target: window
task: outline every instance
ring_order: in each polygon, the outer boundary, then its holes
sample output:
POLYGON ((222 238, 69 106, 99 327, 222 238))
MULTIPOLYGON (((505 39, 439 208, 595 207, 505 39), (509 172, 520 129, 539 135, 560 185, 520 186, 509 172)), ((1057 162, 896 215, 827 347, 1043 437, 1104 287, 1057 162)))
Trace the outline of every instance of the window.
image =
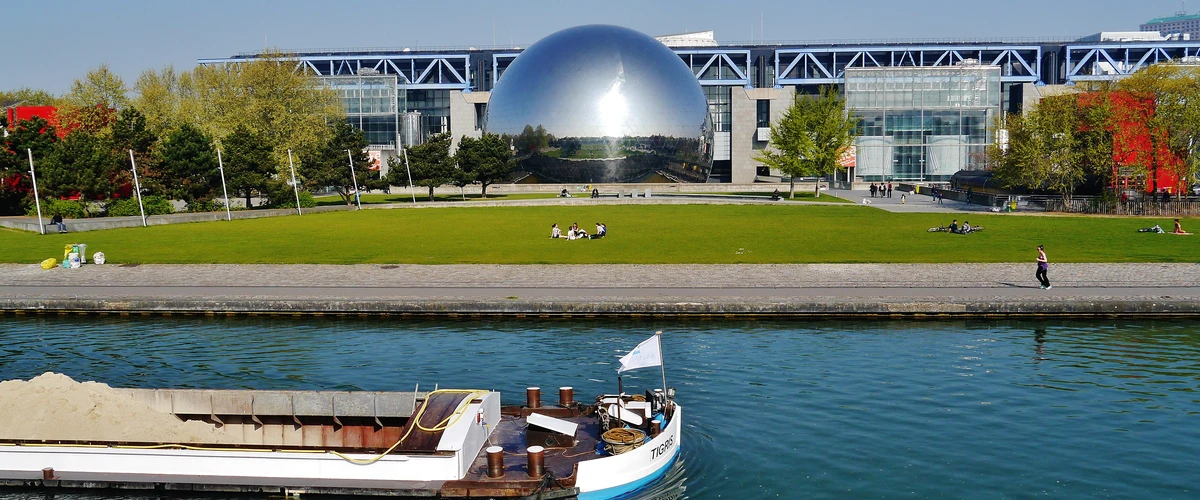
POLYGON ((704 86, 703 89, 705 93, 713 123, 713 129, 717 132, 729 132, 731 129, 731 113, 730 109, 731 91, 732 87, 728 86, 704 86))
POLYGON ((450 131, 450 115, 449 90, 407 90, 407 111, 417 111, 421 113, 421 132, 425 138, 450 131))
POLYGON ((482 130, 486 114, 486 103, 475 103, 475 130, 482 130))
POLYGON ((761 99, 756 102, 757 109, 756 114, 756 126, 759 128, 766 128, 771 126, 770 111, 770 100, 761 99))

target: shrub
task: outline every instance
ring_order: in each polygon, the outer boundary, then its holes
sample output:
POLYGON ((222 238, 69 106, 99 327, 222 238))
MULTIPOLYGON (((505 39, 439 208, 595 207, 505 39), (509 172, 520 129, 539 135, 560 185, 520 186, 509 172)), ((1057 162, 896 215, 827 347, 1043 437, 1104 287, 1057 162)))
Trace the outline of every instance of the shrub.
MULTIPOLYGON (((299 196, 300 204, 301 208, 309 208, 316 207, 317 203, 312 193, 305 191, 300 191, 299 196)), ((296 208, 295 196, 294 192, 292 196, 285 198, 278 204, 273 204, 273 208, 296 208)))
MULTIPOLYGON (((139 216, 140 212, 137 199, 134 197, 124 199, 112 200, 106 205, 107 215, 111 217, 128 216, 139 216)), ((142 202, 147 216, 170 214, 174 212, 174 208, 171 201, 161 196, 144 196, 142 202)))
MULTIPOLYGON (((56 213, 67 219, 81 219, 87 216, 86 206, 83 202, 70 200, 58 199, 48 199, 41 202, 42 215, 45 217, 51 217, 56 213)), ((31 202, 25 215, 30 216, 37 216, 37 205, 31 202)))

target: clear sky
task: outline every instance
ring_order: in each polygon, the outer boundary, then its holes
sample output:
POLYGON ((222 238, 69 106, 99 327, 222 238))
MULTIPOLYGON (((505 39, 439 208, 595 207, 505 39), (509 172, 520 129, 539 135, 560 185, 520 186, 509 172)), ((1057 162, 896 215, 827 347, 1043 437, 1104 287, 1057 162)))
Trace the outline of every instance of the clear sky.
POLYGON ((28 86, 60 93, 92 67, 105 62, 131 85, 144 69, 173 65, 180 70, 193 68, 198 58, 225 57, 236 53, 261 50, 265 45, 284 49, 441 46, 527 45, 554 31, 581 24, 599 23, 622 25, 653 35, 712 29, 718 41, 769 40, 799 40, 987 37, 1057 37, 1082 36, 1101 31, 1136 31, 1141 22, 1180 10, 1180 2, 1161 0, 1005 0, 984 2, 969 0, 785 0, 661 1, 593 0, 580 2, 569 0, 422 0, 418 1, 254 0, 77 0, 43 1, 9 0, 0 9, 1 40, 0 90, 28 86))

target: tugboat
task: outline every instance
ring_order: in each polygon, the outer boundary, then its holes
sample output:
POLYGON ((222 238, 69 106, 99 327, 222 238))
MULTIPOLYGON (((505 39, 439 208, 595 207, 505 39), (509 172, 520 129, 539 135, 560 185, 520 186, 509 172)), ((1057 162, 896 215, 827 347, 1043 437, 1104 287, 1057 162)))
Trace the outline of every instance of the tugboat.
MULTIPOLYGON (((121 405, 143 406, 148 412, 172 415, 185 422, 205 422, 220 431, 220 439, 195 439, 185 442, 128 439, 128 433, 108 437, 55 439, 56 429, 40 429, 37 438, 10 438, 0 429, 0 485, 30 488, 139 489, 175 492, 229 492, 295 495, 362 495, 458 498, 564 498, 599 499, 619 497, 644 488, 665 474, 679 454, 682 413, 673 388, 667 388, 663 369, 663 388, 639 394, 603 394, 588 404, 576 401, 572 387, 560 387, 557 405, 543 406, 540 388, 528 387, 523 406, 502 406, 500 392, 440 389, 429 392, 341 392, 163 389, 111 389, 121 405)), ((622 358, 618 374, 636 368, 662 365, 660 331, 622 358)), ((74 435, 59 429, 60 436, 74 435)))

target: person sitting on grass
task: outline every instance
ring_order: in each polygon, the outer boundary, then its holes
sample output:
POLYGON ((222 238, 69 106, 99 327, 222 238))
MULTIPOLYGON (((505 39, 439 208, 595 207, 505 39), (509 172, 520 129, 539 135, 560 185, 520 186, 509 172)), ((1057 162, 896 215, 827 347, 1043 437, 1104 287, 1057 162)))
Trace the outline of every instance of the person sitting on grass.
POLYGON ((955 234, 959 233, 959 225, 958 227, 957 219, 954 219, 950 225, 949 228, 949 232, 953 234, 955 234))
POLYGON ((567 189, 565 188, 563 189, 562 189, 559 195, 559 197, 571 197, 571 196, 567 189))
POLYGON ((1182 229, 1180 221, 1177 217, 1174 221, 1174 229, 1172 234, 1183 235, 1190 235, 1191 233, 1186 232, 1182 229))
POLYGON ((964 222, 961 229, 961 233, 964 234, 970 233, 972 231, 972 227, 970 226, 969 222, 964 220, 964 222))
POLYGON ((578 226, 578 223, 573 223, 571 228, 575 233, 576 239, 588 239, 588 234, 578 226))
POLYGON ((553 239, 557 239, 562 237, 561 231, 556 223, 552 225, 552 231, 551 238, 553 239))

